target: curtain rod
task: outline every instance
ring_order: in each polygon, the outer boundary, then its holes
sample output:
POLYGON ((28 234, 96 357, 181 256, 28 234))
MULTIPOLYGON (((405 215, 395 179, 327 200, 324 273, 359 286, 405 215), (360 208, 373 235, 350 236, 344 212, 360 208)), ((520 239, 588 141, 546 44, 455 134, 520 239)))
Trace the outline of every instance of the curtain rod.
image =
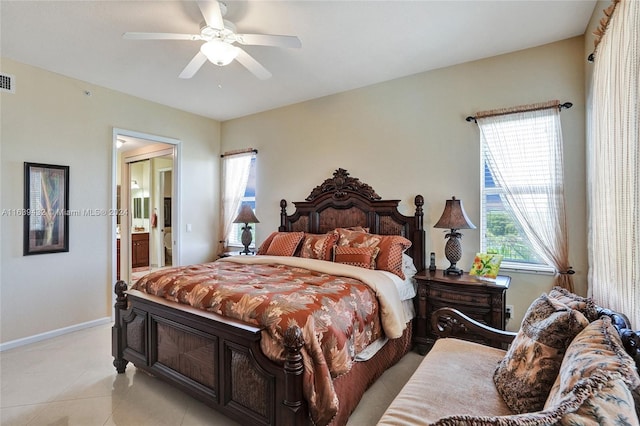
POLYGON ((247 149, 236 150, 234 151, 230 151, 220 155, 220 158, 222 158, 230 156, 243 154, 248 153, 252 153, 257 154, 259 150, 251 148, 247 148, 247 149))
POLYGON ((597 49, 600 42, 607 30, 610 22, 611 17, 615 10, 620 0, 611 0, 611 4, 607 8, 602 11, 604 17, 600 19, 599 24, 595 30, 592 34, 595 36, 594 43, 594 50, 587 58, 588 62, 594 62, 597 49))
MULTIPOLYGON (((550 107, 535 107, 527 109, 526 108, 518 111, 510 112, 500 113, 489 115, 487 116, 494 116, 511 114, 517 112, 524 112, 540 110, 544 109, 548 109, 550 107)), ((572 107, 574 105, 570 102, 567 102, 560 104, 557 106, 559 110, 562 110, 563 108, 568 109, 572 107)), ((465 120, 468 122, 473 122, 477 123, 476 117, 472 116, 468 116, 465 120)))

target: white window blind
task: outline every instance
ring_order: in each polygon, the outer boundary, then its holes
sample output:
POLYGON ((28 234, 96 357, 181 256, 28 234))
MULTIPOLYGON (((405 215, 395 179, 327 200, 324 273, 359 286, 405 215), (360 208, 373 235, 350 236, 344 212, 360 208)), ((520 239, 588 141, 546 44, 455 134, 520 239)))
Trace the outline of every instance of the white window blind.
POLYGON ((477 119, 481 132, 482 155, 481 204, 481 251, 503 254, 503 265, 508 268, 538 271, 568 270, 568 266, 558 267, 558 257, 566 258, 566 244, 564 218, 562 143, 560 121, 558 108, 543 108, 485 117, 477 119))

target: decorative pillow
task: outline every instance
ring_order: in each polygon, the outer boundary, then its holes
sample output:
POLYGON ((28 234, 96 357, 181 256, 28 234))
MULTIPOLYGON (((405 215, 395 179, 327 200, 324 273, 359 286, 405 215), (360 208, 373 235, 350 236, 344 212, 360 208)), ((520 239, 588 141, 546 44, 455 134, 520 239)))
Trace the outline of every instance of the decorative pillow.
POLYGON ((417 272, 417 270, 414 263, 413 258, 408 255, 405 253, 403 253, 402 258, 402 262, 403 274, 405 275, 405 279, 411 279, 417 272))
POLYGON ((611 376, 602 374, 595 374, 587 379, 583 380, 576 386, 577 390, 564 398, 563 402, 581 397, 580 392, 584 386, 587 390, 587 396, 576 410, 566 413, 557 424, 567 426, 584 425, 617 426, 621 425, 630 426, 636 426, 640 425, 630 390, 621 378, 615 377, 617 373, 611 376))
POLYGON ((258 249, 256 253, 258 255, 265 255, 269 246, 271 243, 274 237, 280 233, 278 231, 274 231, 265 239, 258 249))
POLYGON ((516 414, 540 411, 543 407, 556 378, 566 349, 575 336, 586 327, 589 322, 583 314, 542 293, 529 307, 522 322, 521 327, 504 358, 498 365, 493 377, 496 388, 509 408, 516 414))
MULTIPOLYGON (((304 237, 304 232, 278 232, 271 240, 265 252, 260 254, 279 256, 293 256, 300 242, 304 237)), ((262 249, 263 244, 259 249, 262 249)))
POLYGON ((334 251, 334 262, 371 269, 376 269, 376 258, 380 250, 378 247, 359 247, 335 246, 334 251))
POLYGON ((301 252, 301 257, 315 259, 331 261, 332 259, 333 248, 338 240, 338 234, 335 232, 331 232, 326 234, 305 234, 301 252))
POLYGON ((376 263, 376 269, 388 271, 397 275, 404 280, 403 264, 402 255, 411 245, 411 241, 401 236, 391 235, 383 235, 371 234, 359 231, 354 231, 344 228, 337 228, 336 231, 339 235, 337 246, 364 247, 379 247, 380 251, 376 263))
POLYGON ((338 233, 339 237, 337 244, 339 246, 362 247, 374 247, 378 245, 380 241, 380 236, 359 230, 354 230, 350 228, 336 228, 334 231, 338 233))
POLYGON ((603 317, 591 323, 580 333, 575 338, 567 349, 558 375, 545 404, 545 409, 558 405, 586 382, 595 380, 602 383, 602 388, 595 392, 573 413, 569 414, 562 419, 562 424, 632 424, 629 419, 637 418, 632 393, 640 390, 640 377, 636 369, 634 360, 626 352, 620 337, 608 316, 603 317), (626 423, 621 420, 626 419, 626 423))
POLYGON ((590 298, 581 297, 561 287, 555 286, 549 294, 549 297, 556 299, 568 306, 581 312, 590 322, 597 320, 599 316, 595 302, 590 298))
POLYGON ((350 231, 354 231, 368 233, 370 232, 370 228, 366 227, 358 226, 354 226, 352 227, 342 228, 350 231))
POLYGON ((455 415, 442 418, 433 423, 429 423, 430 426, 546 426, 555 425, 562 414, 558 411, 552 412, 541 412, 529 413, 506 416, 482 416, 460 415, 455 415))
POLYGON ((380 250, 376 264, 376 269, 383 270, 396 274, 402 279, 405 279, 405 275, 403 269, 403 261, 402 254, 412 245, 411 241, 401 236, 381 236, 381 241, 377 246, 380 250))

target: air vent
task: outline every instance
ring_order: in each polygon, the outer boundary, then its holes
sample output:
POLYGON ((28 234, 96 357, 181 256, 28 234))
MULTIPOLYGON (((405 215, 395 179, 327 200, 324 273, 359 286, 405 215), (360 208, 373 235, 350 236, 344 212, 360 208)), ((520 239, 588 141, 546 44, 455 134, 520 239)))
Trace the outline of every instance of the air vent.
POLYGON ((0 92, 4 92, 15 93, 15 77, 12 75, 7 74, 3 73, 0 73, 0 92))

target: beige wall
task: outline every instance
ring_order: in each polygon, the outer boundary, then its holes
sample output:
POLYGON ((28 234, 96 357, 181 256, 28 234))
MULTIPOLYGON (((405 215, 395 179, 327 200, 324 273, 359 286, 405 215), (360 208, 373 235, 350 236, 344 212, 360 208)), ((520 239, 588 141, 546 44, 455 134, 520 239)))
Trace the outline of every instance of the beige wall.
MULTIPOLYGON (((180 111, 2 58, 2 71, 16 77, 16 94, 0 94, 1 110, 1 172, 1 209, 23 208, 23 161, 70 165, 70 209, 110 208, 112 201, 112 132, 114 127, 182 140, 182 224, 192 223, 193 233, 182 232, 182 262, 189 263, 213 260, 217 239, 217 228, 220 126, 216 121, 180 111)), ((112 316, 111 293, 115 279, 112 275, 112 222, 110 217, 70 217, 70 252, 29 256, 22 256, 22 217, 6 215, 1 217, 0 237, 1 263, 0 277, 1 339, 3 343, 112 316)))
MULTIPOLYGON (((480 171, 477 127, 463 119, 479 110, 557 99, 573 102, 574 108, 562 112, 565 153, 571 260, 575 270, 576 292, 586 294, 585 127, 585 39, 578 37, 545 46, 411 76, 222 123, 172 109, 5 59, 1 71, 16 75, 17 93, 0 95, 1 141, 1 208, 21 208, 23 161, 70 165, 72 209, 111 207, 112 135, 113 126, 182 140, 182 264, 205 261, 215 257, 218 223, 218 154, 223 151, 250 146, 258 149, 257 241, 261 242, 279 223, 279 199, 294 201, 303 200, 313 188, 340 166, 372 186, 384 198, 400 198, 403 213, 412 214, 415 194, 424 194, 427 250, 436 252, 439 267, 446 267, 443 232, 431 228, 441 213, 446 199, 454 195, 462 199, 470 219, 479 224, 479 183, 480 171), (192 223, 193 233, 184 232, 186 223, 192 223)), ((1 342, 5 342, 111 316, 111 219, 102 217, 75 217, 70 220, 70 252, 22 257, 22 217, 2 216, 0 231, 0 264, 1 342)), ((552 286, 552 277, 512 273, 512 284, 507 294, 507 303, 515 305, 515 317, 507 328, 516 330, 529 302, 552 286)), ((464 254, 460 263, 466 270, 479 247, 479 230, 466 230, 463 239, 464 254)))
MULTIPOLYGON (((463 119, 477 111, 557 99, 572 102, 574 107, 561 113, 565 148, 565 170, 571 261, 578 274, 574 275, 577 293, 586 294, 586 217, 585 182, 584 37, 577 37, 563 41, 514 53, 419 74, 222 123, 221 139, 223 151, 251 146, 258 149, 256 213, 261 222, 256 227, 258 244, 279 225, 279 199, 284 198, 290 203, 289 214, 293 213, 292 201, 304 200, 311 190, 340 167, 369 184, 384 198, 399 198, 404 214, 412 213, 415 194, 425 196, 425 225, 427 229, 427 251, 435 251, 439 268, 449 266, 443 254, 445 240, 442 231, 431 228, 442 212, 445 200, 454 195, 463 200, 466 211, 475 224, 479 224, 480 179, 479 138, 477 126, 463 119)), ((507 303, 515 306, 515 317, 507 328, 517 329, 525 310, 534 298, 552 287, 552 277, 510 272, 513 281, 507 293, 507 303)), ((479 245, 479 230, 465 230, 463 241, 464 255, 459 265, 467 270, 479 245)))

